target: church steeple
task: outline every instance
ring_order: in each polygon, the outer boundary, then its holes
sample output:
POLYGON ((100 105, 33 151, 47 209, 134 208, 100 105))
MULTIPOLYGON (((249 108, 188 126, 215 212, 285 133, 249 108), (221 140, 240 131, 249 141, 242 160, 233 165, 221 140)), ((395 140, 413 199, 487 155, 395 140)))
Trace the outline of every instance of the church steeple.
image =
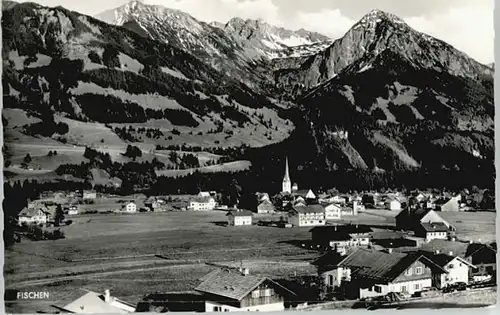
POLYGON ((285 173, 282 184, 282 192, 285 193, 291 193, 292 189, 292 185, 291 180, 289 174, 289 170, 288 159, 286 156, 285 173))

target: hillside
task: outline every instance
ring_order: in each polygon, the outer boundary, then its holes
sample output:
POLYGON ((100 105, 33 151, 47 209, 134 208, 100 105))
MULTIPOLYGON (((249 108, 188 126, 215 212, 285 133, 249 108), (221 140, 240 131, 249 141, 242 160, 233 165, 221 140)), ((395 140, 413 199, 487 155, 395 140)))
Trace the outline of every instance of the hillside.
POLYGON ((301 186, 305 183, 319 187, 338 186, 362 188, 388 185, 491 186, 494 178, 494 127, 493 68, 481 64, 444 42, 410 28, 402 19, 377 9, 367 14, 342 37, 332 42, 322 35, 302 30, 295 32, 272 26, 260 20, 231 19, 227 24, 203 23, 183 12, 132 2, 98 16, 114 25, 60 7, 50 8, 28 3, 5 5, 2 19, 3 33, 3 71, 6 174, 9 179, 72 180, 104 185, 125 185, 126 191, 157 185, 167 179, 187 175, 194 179, 193 187, 218 172, 246 171, 250 185, 272 189, 280 186, 285 155, 289 156, 295 177, 301 186))
MULTIPOLYGON (((254 92, 245 85, 222 73, 175 46, 145 38, 123 27, 112 26, 90 17, 58 7, 50 9, 30 2, 4 8, 2 20, 3 34, 3 71, 5 137, 10 155, 8 172, 17 172, 25 155, 30 154, 34 160, 45 160, 50 148, 58 147, 69 160, 82 155, 86 145, 120 157, 129 144, 135 144, 146 154, 152 154, 165 163, 165 158, 153 152, 159 146, 167 147, 179 145, 210 148, 248 146, 261 146, 283 140, 293 128, 293 124, 283 117, 281 105, 254 92), (45 150, 33 145, 27 150, 30 144, 47 144, 45 150)), ((38 161, 31 168, 53 173, 58 163, 38 161)), ((25 169, 17 173, 30 173, 25 169)), ((60 153, 56 159, 63 159, 60 153)))

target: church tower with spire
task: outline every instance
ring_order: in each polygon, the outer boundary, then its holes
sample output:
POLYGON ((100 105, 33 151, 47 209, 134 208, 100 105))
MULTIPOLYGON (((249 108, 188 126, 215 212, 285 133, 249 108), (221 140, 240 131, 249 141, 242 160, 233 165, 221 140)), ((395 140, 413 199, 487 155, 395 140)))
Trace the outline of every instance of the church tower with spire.
POLYGON ((282 192, 285 193, 291 193, 292 191, 292 183, 289 174, 288 158, 286 157, 285 173, 282 184, 282 192))

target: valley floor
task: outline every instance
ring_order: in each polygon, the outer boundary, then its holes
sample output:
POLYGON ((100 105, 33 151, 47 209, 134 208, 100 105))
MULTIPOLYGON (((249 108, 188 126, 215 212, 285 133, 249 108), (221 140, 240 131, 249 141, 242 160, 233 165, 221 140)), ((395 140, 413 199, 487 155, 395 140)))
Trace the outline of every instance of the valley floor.
MULTIPOLYGON (((7 290, 34 291, 46 291, 50 293, 49 300, 6 302, 7 312, 23 313, 49 310, 51 305, 63 303, 69 292, 81 292, 86 289, 100 292, 109 288, 115 296, 135 304, 149 293, 192 290, 199 278, 215 268, 207 263, 237 266, 242 264, 250 269, 251 273, 277 278, 286 278, 304 275, 315 275, 316 271, 310 262, 320 254, 304 246, 310 238, 309 228, 279 228, 254 225, 246 227, 225 227, 226 217, 224 211, 207 212, 180 212, 121 214, 87 214, 73 217, 73 225, 63 227, 67 239, 53 241, 31 242, 26 240, 5 251, 4 279, 7 290)), ((479 232, 483 240, 495 238, 495 212, 457 213, 449 218, 465 236, 477 237, 479 232)), ((368 211, 353 217, 344 217, 343 223, 369 224, 380 227, 380 237, 384 237, 384 227, 395 225, 393 211, 368 211)), ((279 219, 279 215, 256 215, 254 221, 279 219)))

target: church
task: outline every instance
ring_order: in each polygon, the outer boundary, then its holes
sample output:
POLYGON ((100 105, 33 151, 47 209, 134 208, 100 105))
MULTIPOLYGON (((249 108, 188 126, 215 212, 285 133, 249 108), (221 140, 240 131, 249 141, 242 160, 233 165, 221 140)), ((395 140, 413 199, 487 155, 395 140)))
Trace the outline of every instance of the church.
POLYGON ((293 186, 290 178, 289 171, 288 159, 286 156, 285 173, 282 184, 282 193, 292 194, 292 191, 296 191, 299 189, 298 188, 297 184, 293 184, 293 186))

